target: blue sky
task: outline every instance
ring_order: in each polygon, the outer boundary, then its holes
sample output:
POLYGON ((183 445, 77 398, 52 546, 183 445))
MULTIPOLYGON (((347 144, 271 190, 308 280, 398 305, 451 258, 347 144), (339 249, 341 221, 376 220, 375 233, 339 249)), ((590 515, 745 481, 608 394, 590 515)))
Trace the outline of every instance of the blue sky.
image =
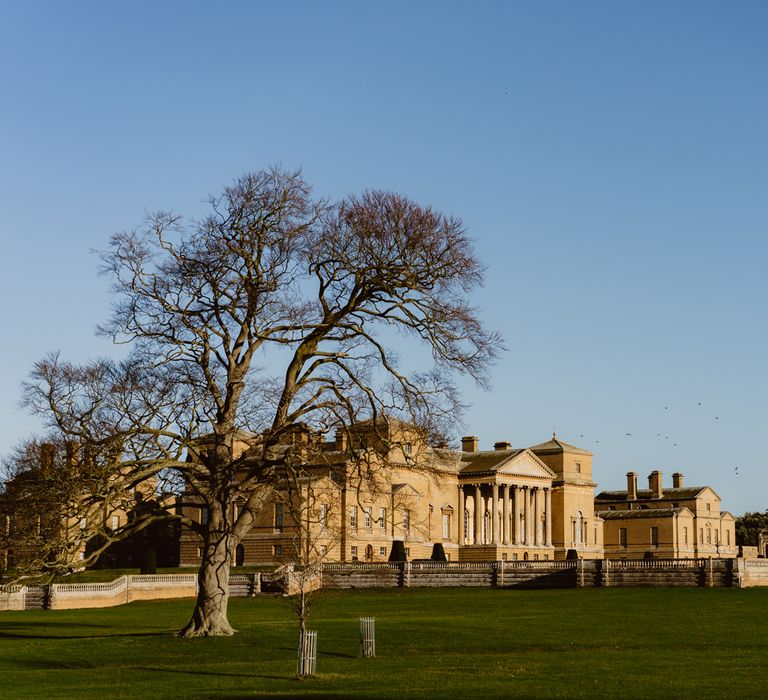
POLYGON ((139 225, 146 211, 170 209, 193 216, 203 211, 203 199, 243 173, 275 163, 302 168, 318 194, 336 198, 367 188, 392 189, 463 219, 488 270, 486 286, 473 297, 486 324, 503 331, 509 350, 496 365, 490 394, 462 383, 468 403, 465 432, 479 434, 482 448, 504 439, 523 447, 557 435, 595 452, 595 477, 601 488, 620 488, 629 469, 639 473, 683 471, 688 484, 712 484, 734 514, 768 508, 768 461, 760 449, 766 429, 766 291, 768 185, 768 6, 763 2, 409 2, 35 3, 7 0, 0 5, 0 305, 3 323, 0 375, 0 454, 37 425, 17 407, 20 383, 33 362, 51 349, 80 361, 115 352, 93 329, 109 313, 108 281, 97 276, 94 249, 103 248, 111 233, 139 225))

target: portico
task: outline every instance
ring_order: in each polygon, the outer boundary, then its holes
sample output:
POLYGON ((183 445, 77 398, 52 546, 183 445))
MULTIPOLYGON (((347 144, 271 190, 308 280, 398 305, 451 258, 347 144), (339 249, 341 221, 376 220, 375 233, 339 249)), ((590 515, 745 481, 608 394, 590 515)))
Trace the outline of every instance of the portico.
POLYGON ((552 480, 555 474, 530 451, 508 449, 476 454, 460 472, 458 488, 459 513, 464 515, 459 520, 459 540, 462 559, 493 559, 497 560, 554 559, 554 548, 552 542, 552 480))

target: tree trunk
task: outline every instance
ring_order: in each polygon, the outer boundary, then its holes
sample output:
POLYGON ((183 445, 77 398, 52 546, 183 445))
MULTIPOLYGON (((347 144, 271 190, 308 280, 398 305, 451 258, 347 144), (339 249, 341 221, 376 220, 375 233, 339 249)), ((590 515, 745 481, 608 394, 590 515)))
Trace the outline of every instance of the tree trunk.
POLYGON ((216 636, 233 635, 236 631, 230 625, 227 615, 227 608, 229 596, 229 574, 231 562, 230 535, 223 532, 209 531, 206 537, 202 560, 198 574, 198 593, 192 617, 189 623, 176 634, 181 637, 216 636))

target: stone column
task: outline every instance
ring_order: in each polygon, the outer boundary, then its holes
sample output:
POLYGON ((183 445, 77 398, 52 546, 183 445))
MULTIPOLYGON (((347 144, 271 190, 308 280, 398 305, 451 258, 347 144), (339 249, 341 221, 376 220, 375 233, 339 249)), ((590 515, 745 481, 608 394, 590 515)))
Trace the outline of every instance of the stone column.
MULTIPOLYGON (((458 544, 462 545, 466 543, 467 534, 464 530, 465 526, 465 521, 464 517, 465 509, 465 497, 463 488, 460 484, 458 487, 458 511, 457 515, 458 519, 457 527, 458 535, 458 544)), ((442 522, 441 527, 442 529, 442 522)))
POLYGON ((502 509, 502 544, 507 545, 509 544, 509 515, 510 511, 509 506, 510 506, 509 497, 509 484, 502 484, 502 491, 503 504, 502 509))
POLYGON ((521 542, 520 519, 520 513, 521 488, 518 486, 513 486, 514 491, 513 516, 513 522, 514 544, 519 545, 521 542))
POLYGON ((524 487, 523 491, 524 507, 525 538, 525 546, 531 546, 532 542, 531 531, 531 505, 532 507, 531 501, 532 491, 530 487, 524 487))
POLYGON ((545 543, 548 547, 552 545, 552 521, 551 488, 545 489, 545 543))
POLYGON ((491 541, 494 545, 499 543, 498 513, 499 497, 499 487, 497 483, 492 484, 492 500, 490 529, 491 541))
POLYGON ((534 529, 533 535, 534 539, 534 545, 540 546, 542 542, 541 521, 541 491, 540 487, 535 487, 533 495, 534 507, 533 509, 534 529))
POLYGON ((474 498, 475 504, 475 525, 474 540, 473 544, 482 544, 483 522, 483 512, 481 506, 482 502, 481 493, 481 488, 480 484, 475 484, 475 494, 474 498))

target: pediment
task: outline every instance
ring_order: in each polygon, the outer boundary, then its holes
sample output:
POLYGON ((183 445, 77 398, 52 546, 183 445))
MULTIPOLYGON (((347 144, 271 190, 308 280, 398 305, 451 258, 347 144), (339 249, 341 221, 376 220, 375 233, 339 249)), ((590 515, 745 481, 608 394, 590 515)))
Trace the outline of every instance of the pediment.
POLYGON ((510 459, 499 466, 496 471, 497 475, 519 476, 526 477, 550 479, 554 479, 557 475, 550 468, 531 451, 527 449, 521 451, 510 459))

